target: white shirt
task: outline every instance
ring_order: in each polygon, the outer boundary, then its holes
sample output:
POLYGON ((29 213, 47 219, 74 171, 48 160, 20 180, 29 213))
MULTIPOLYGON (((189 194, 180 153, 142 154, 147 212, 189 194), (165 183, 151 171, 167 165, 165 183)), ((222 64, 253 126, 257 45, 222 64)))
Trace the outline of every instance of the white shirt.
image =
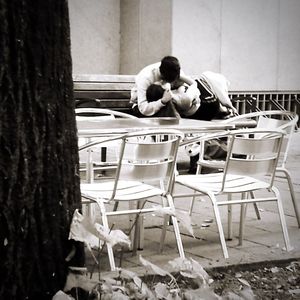
POLYGON ((165 105, 161 101, 161 99, 152 102, 148 102, 146 98, 146 92, 148 87, 152 84, 156 82, 161 80, 161 75, 159 69, 161 63, 159 62, 147 66, 142 69, 136 76, 135 82, 136 82, 137 93, 138 105, 139 110, 143 115, 148 116, 153 115, 159 111, 165 105))

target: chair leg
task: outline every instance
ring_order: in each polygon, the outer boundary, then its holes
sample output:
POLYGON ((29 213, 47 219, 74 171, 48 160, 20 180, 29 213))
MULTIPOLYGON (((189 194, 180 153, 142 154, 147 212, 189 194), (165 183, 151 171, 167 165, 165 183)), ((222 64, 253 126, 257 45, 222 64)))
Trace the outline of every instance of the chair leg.
POLYGON ((166 233, 167 227, 169 223, 169 216, 167 215, 163 217, 165 218, 164 219, 162 231, 160 242, 160 246, 159 251, 161 253, 163 252, 165 237, 166 237, 166 233))
POLYGON ((261 220, 261 218, 259 210, 257 203, 253 203, 256 215, 258 220, 261 220))
MULTIPOLYGON (((227 218, 228 228, 228 233, 227 240, 232 240, 232 205, 229 204, 227 207, 227 212, 228 212, 227 217, 228 219, 227 218)), ((228 194, 228 201, 231 201, 232 199, 232 194, 228 194)))
POLYGON ((239 240, 238 245, 241 246, 242 246, 243 242, 244 230, 245 214, 246 215, 247 204, 241 204, 240 213, 240 219, 239 236, 239 240))
POLYGON ((192 213, 194 205, 195 200, 195 196, 193 196, 190 203, 189 211, 189 215, 192 216, 192 213))
MULTIPOLYGON (((101 202, 98 202, 100 209, 103 225, 105 229, 110 230, 106 213, 106 211, 104 203, 100 201, 101 202)), ((116 270, 114 257, 112 246, 108 243, 106 243, 108 254, 110 266, 112 271, 116 270)))
MULTIPOLYGON (((136 228, 135 225, 135 216, 133 214, 129 214, 129 234, 131 242, 131 251, 134 247, 136 233, 135 235, 136 228)), ((131 210, 135 208, 135 204, 134 201, 130 201, 128 205, 129 205, 129 209, 131 210)), ((114 212, 115 210, 116 204, 115 203, 113 210, 114 212)))
MULTIPOLYGON (((261 220, 261 216, 260 213, 259 208, 256 202, 253 202, 253 204, 256 216, 258 220, 261 220)), ((252 191, 250 191, 251 198, 254 199, 255 197, 254 192, 252 191)), ((246 208, 247 210, 247 205, 246 208)))
MULTIPOLYGON (((142 214, 135 214, 135 216, 133 220, 130 216, 129 223, 130 221, 130 227, 131 231, 130 232, 130 236, 132 243, 132 252, 133 256, 137 254, 137 250, 142 250, 144 245, 144 215, 142 214)), ((145 205, 146 201, 137 201, 137 203, 133 203, 132 201, 129 203, 130 209, 138 208, 136 209, 142 209, 145 205)))
POLYGON ((132 231, 133 235, 131 240, 132 242, 132 256, 136 256, 137 254, 137 249, 139 248, 140 240, 140 227, 139 220, 140 216, 138 215, 136 215, 135 225, 132 231))
MULTIPOLYGON (((195 200, 195 196, 193 196, 191 201, 190 203, 189 214, 191 217, 193 209, 195 200)), ((196 174, 200 174, 201 172, 201 167, 198 163, 197 165, 196 174)))
MULTIPOLYGON (((162 253, 163 251, 165 238, 166 236, 167 226, 172 223, 171 217, 169 215, 165 215, 164 218, 162 230, 160 241, 160 243, 159 252, 162 253)), ((166 207, 167 205, 167 201, 165 197, 162 197, 162 201, 163 207, 166 207)))
POLYGON ((279 190, 275 187, 273 185, 272 190, 275 194, 277 198, 277 203, 281 225, 283 233, 286 249, 286 251, 291 251, 293 248, 290 243, 290 241, 287 228, 284 212, 283 205, 282 206, 281 196, 279 190))
POLYGON ((244 223, 245 211, 247 207, 247 205, 245 204, 241 204, 240 207, 240 216, 239 233, 238 246, 242 246, 243 242, 244 230, 244 223))
POLYGON ((197 163, 196 175, 197 174, 201 174, 202 166, 201 165, 197 163))
POLYGON ((113 209, 113 211, 116 211, 118 209, 119 201, 115 201, 113 209))
MULTIPOLYGON (((261 220, 261 218, 259 210, 257 203, 253 202, 255 203, 253 203, 256 215, 258 220, 261 220)), ((252 199, 253 199, 255 198, 254 193, 252 190, 250 193, 252 199)))
POLYGON ((86 179, 88 183, 93 183, 94 181, 94 175, 93 162, 91 150, 88 150, 87 153, 86 171, 86 179))
MULTIPOLYGON (((171 217, 173 226, 176 239, 179 255, 181 258, 185 258, 185 256, 182 242, 181 238, 180 233, 178 222, 176 217, 172 216, 171 217)), ((173 199, 171 195, 169 194, 167 194, 166 197, 168 202, 168 206, 173 209, 175 210, 173 199)))
POLYGON ((285 175, 288 182, 290 192, 292 201, 293 203, 295 214, 298 224, 299 229, 300 227, 300 216, 299 209, 295 195, 294 187, 291 178, 289 171, 287 169, 283 168, 283 169, 276 170, 276 172, 283 172, 285 175))
POLYGON ((213 194, 209 193, 208 195, 212 202, 213 207, 215 216, 216 222, 218 228, 219 236, 223 252, 224 257, 225 259, 229 258, 228 251, 226 245, 226 243, 223 228, 219 211, 217 202, 215 197, 213 194))
MULTIPOLYGON (((138 250, 143 250, 144 244, 144 215, 142 214, 141 213, 138 217, 138 221, 136 227, 137 225, 138 231, 138 250)), ((138 208, 142 209, 145 205, 146 201, 139 201, 138 206, 138 208)))

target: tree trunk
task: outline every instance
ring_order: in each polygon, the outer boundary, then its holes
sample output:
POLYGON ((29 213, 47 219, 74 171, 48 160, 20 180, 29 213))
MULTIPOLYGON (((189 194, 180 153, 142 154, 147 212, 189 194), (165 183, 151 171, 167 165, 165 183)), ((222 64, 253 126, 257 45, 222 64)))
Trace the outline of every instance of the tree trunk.
MULTIPOLYGON (((0 299, 50 299, 58 290, 63 288, 67 272, 67 263, 65 259, 72 246, 68 238, 69 228, 74 210, 81 207, 80 200, 77 139, 74 109, 68 7, 67 0, 0 0, 0 212, 0 299)), ((83 259, 82 247, 79 247, 78 258, 83 259)))

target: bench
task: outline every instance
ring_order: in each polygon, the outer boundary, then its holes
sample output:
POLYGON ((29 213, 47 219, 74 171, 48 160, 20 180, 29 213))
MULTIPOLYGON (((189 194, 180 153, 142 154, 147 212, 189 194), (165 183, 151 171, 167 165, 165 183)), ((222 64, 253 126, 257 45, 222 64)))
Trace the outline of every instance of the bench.
MULTIPOLYGON (((130 93, 131 89, 134 85, 135 75, 125 75, 80 74, 76 75, 73 75, 74 95, 76 108, 85 107, 95 107, 115 110, 127 113, 132 114, 132 105, 130 102, 130 93)), ((264 110, 271 110, 276 109, 293 111, 299 114, 300 110, 300 91, 229 91, 229 96, 240 115, 257 109, 264 110)))
MULTIPOLYGON (((93 108, 102 108, 115 110, 131 114, 132 105, 130 102, 130 93, 131 89, 134 85, 135 75, 91 75, 85 74, 83 75, 73 75, 74 91, 74 96, 76 103, 76 108, 82 108, 86 107, 93 108)), ((240 100, 240 97, 236 98, 240 100)))
POLYGON ((135 75, 93 75, 85 74, 83 75, 74 75, 73 78, 75 104, 76 108, 91 107, 110 109, 127 113, 131 113, 130 93, 131 89, 134 85, 135 75))

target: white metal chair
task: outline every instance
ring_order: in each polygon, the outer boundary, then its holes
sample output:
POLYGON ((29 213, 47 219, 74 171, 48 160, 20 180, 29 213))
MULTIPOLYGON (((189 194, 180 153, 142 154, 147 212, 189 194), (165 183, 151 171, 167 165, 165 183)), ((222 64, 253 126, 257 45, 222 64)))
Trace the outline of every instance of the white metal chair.
MULTIPOLYGON (((104 228, 109 229, 108 217, 112 216, 127 215, 135 214, 138 218, 140 214, 156 212, 159 206, 147 207, 145 204, 150 198, 157 197, 153 200, 160 201, 163 207, 174 210, 173 198, 170 193, 179 143, 183 137, 182 133, 176 130, 153 130, 151 131, 141 131, 111 138, 105 141, 95 141, 81 147, 80 151, 100 145, 104 142, 120 141, 120 147, 118 163, 114 180, 101 181, 93 183, 81 184, 81 192, 84 203, 97 203, 100 209, 100 214, 104 228), (122 210, 119 209, 121 205, 115 205, 117 203, 121 204, 121 202, 142 204, 138 208, 122 210), (114 209, 108 210, 107 208, 109 204, 114 204, 114 209), (164 181, 166 187, 159 187, 162 180, 164 181)), ((172 221, 178 249, 180 257, 184 258, 184 253, 178 225, 176 217, 172 216, 172 221)), ((115 263, 113 250, 110 244, 107 244, 108 255, 111 269, 115 270, 115 263)), ((161 251, 166 231, 167 217, 165 217, 164 225, 161 238, 161 251)))
MULTIPOLYGON (((287 251, 291 249, 285 218, 279 190, 273 184, 281 146, 283 139, 284 132, 280 131, 261 129, 243 129, 221 134, 215 134, 211 137, 225 136, 228 137, 228 155, 222 172, 206 174, 186 175, 180 175, 175 177, 176 183, 192 189, 193 193, 179 194, 173 194, 173 198, 192 197, 200 195, 207 195, 211 201, 215 216, 216 222, 223 251, 224 257, 228 259, 228 254, 220 215, 219 206, 241 204, 243 208, 247 203, 254 203, 266 201, 277 201, 278 208, 284 239, 287 251), (267 193, 266 197, 253 197, 248 197, 248 193, 262 190, 267 193), (240 198, 233 200, 227 195, 242 194, 240 198), (221 199, 218 198, 223 195, 228 196, 221 199)), ((240 243, 242 238, 245 213, 241 208, 240 231, 240 243)), ((207 138, 201 137, 197 140, 201 142, 207 138)), ((196 137, 193 142, 197 141, 196 137)))
MULTIPOLYGON (((288 153, 292 137, 296 127, 298 119, 298 115, 296 113, 285 111, 274 110, 272 111, 259 111, 236 116, 232 118, 221 121, 224 123, 232 123, 246 119, 251 119, 253 118, 257 120, 257 128, 273 129, 277 129, 284 130, 286 134, 285 134, 278 165, 276 169, 276 176, 278 176, 278 173, 282 173, 287 181, 294 209, 296 218, 298 223, 298 227, 300 228, 300 215, 298 205, 295 194, 293 184, 290 173, 286 167, 286 162, 288 157, 288 153)), ((205 159, 204 154, 204 141, 201 144, 201 149, 198 162, 197 163, 197 170, 196 172, 198 175, 203 167, 216 169, 223 170, 226 161, 218 160, 211 160, 205 159)), ((256 207, 257 214, 259 218, 259 213, 256 207)), ((191 207, 193 204, 191 202, 191 207)))
POLYGON ((113 110, 109 109, 99 108, 77 108, 75 109, 76 119, 80 121, 83 120, 89 120, 94 117, 96 121, 98 117, 101 121, 101 118, 106 117, 106 118, 110 116, 110 117, 114 118, 118 117, 123 118, 129 118, 133 119, 138 118, 134 116, 126 113, 113 110))
MULTIPOLYGON (((115 143, 102 143, 98 150, 95 146, 92 152, 89 148, 86 152, 82 151, 80 153, 80 162, 81 166, 80 171, 86 171, 86 180, 90 182, 94 181, 94 172, 99 169, 103 170, 102 175, 105 169, 111 169, 111 163, 107 165, 106 160, 107 148, 112 148, 116 147, 115 143)), ((125 113, 108 109, 96 108, 75 108, 76 122, 84 122, 88 121, 95 122, 100 122, 107 119, 126 118, 135 119, 136 117, 132 115, 125 113)), ((97 140, 105 139, 105 137, 99 138, 92 138, 80 138, 78 142, 79 147, 92 141, 97 140)))

